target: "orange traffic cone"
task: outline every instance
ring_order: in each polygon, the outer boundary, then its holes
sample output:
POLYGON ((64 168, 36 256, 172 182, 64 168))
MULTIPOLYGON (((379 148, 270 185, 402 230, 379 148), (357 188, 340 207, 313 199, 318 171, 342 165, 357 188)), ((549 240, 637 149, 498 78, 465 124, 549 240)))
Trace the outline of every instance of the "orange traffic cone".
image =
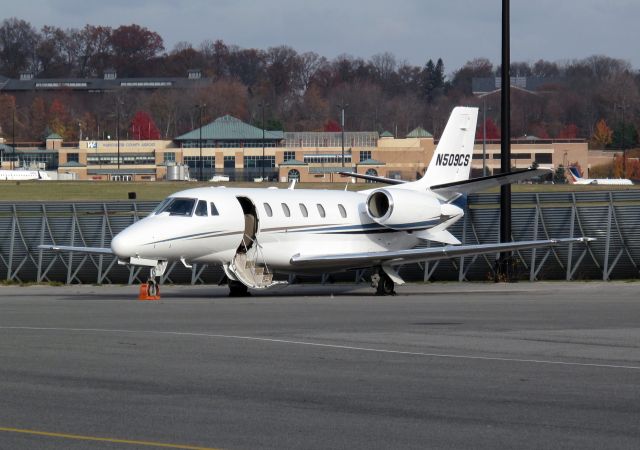
POLYGON ((150 287, 150 283, 142 283, 140 286, 138 300, 160 300, 160 290, 158 285, 153 282, 154 286, 150 287))

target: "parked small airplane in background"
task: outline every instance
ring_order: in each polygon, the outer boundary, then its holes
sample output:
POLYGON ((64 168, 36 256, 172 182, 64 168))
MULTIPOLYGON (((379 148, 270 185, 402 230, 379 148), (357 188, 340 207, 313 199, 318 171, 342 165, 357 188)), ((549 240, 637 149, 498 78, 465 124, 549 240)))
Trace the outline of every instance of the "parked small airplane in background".
POLYGON ((0 181, 7 181, 38 180, 52 180, 46 172, 38 170, 0 170, 0 181))
POLYGON ((248 288, 261 289, 275 285, 274 274, 316 274, 337 272, 357 268, 375 268, 371 283, 381 295, 393 294, 395 285, 404 283, 395 268, 401 264, 488 253, 495 253, 589 241, 587 237, 491 244, 463 245, 447 229, 464 216, 463 204, 468 193, 547 174, 547 169, 529 169, 469 180, 477 118, 477 108, 457 107, 453 111, 424 176, 413 182, 354 174, 349 176, 366 178, 391 185, 357 192, 330 190, 289 189, 204 187, 186 190, 169 196, 147 217, 131 225, 114 237, 109 248, 101 248, 46 245, 39 248, 115 255, 122 264, 149 266, 151 275, 148 289, 151 296, 156 289, 155 277, 162 276, 169 262, 180 261, 188 268, 193 263, 222 265, 232 295, 245 295, 248 288), (447 244, 439 247, 414 248, 427 240, 447 244))
POLYGON ((633 182, 629 179, 618 179, 602 178, 598 179, 582 178, 577 168, 578 167, 573 166, 569 168, 570 178, 573 184, 584 185, 633 185, 633 182))

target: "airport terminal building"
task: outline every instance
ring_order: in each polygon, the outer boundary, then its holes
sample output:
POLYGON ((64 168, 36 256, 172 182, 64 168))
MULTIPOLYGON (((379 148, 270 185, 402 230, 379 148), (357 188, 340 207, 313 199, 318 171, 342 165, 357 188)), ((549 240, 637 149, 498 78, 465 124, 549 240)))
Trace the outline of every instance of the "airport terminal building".
MULTIPOLYGON (((194 179, 209 180, 214 177, 220 180, 243 181, 267 180, 285 182, 295 180, 302 182, 338 182, 348 180, 337 172, 345 171, 413 181, 424 173, 437 144, 432 135, 420 127, 400 139, 386 132, 288 132, 263 130, 229 115, 225 115, 201 127, 169 140, 84 140, 80 142, 66 142, 57 134, 48 135, 43 145, 19 143, 15 148, 7 143, 2 144, 4 168, 37 166, 42 169, 57 172, 59 179, 119 181, 144 181, 194 179)), ((539 167, 552 169, 577 162, 583 168, 589 168, 590 158, 587 141, 581 140, 545 140, 529 137, 512 141, 512 159, 514 168, 526 168, 537 162, 539 167)), ((487 141, 483 153, 483 142, 476 142, 472 164, 473 176, 481 176, 485 163, 488 175, 498 171, 500 166, 500 142, 487 141)))

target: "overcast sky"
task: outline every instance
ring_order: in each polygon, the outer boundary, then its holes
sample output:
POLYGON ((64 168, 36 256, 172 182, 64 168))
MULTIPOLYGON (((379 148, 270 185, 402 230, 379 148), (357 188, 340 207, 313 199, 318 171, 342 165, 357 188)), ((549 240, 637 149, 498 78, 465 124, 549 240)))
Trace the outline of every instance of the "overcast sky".
MULTIPOLYGON (((44 24, 62 27, 81 27, 87 24, 116 26, 136 23, 157 32, 163 37, 166 49, 170 51, 177 42, 188 41, 196 47, 205 39, 223 39, 227 44, 265 49, 271 46, 288 45, 300 52, 313 51, 329 58, 345 53, 366 59, 377 53, 391 52, 400 60, 421 66, 430 58, 443 57, 446 72, 451 73, 469 60, 478 57, 486 57, 499 64, 501 0, 324 0, 313 2, 302 0, 68 0, 30 0, 26 2, 10 1, 2 6, 2 15, 26 20, 39 29, 44 24)), ((640 0, 511 0, 511 61, 535 61, 542 59, 560 61, 601 54, 629 61, 636 69, 640 68, 640 25, 640 0)))

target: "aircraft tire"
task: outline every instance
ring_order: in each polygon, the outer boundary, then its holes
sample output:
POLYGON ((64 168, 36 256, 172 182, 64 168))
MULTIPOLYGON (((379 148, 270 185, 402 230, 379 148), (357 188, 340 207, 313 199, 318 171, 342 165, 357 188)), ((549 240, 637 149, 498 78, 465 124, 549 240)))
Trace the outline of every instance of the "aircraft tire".
POLYGON ((380 279, 377 286, 376 295, 383 296, 391 295, 395 295, 394 284, 393 280, 384 272, 380 274, 380 279))
POLYGON ((238 281, 230 280, 228 281, 229 291, 229 297, 243 297, 250 296, 247 286, 238 281))

